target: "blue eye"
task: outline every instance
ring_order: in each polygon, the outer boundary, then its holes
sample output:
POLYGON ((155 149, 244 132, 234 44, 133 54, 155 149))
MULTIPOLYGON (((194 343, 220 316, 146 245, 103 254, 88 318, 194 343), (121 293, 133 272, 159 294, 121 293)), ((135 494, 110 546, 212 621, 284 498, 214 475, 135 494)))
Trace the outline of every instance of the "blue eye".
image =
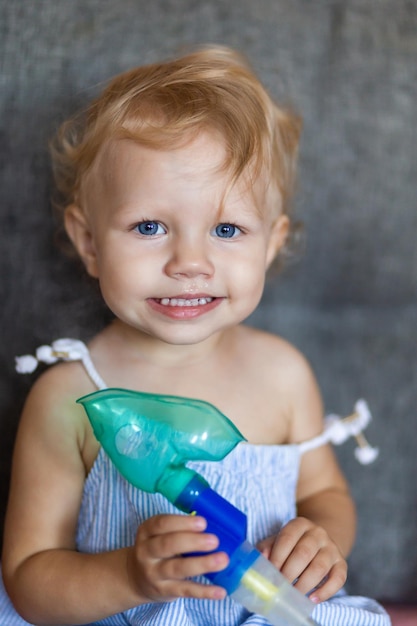
POLYGON ((236 226, 232 224, 228 223, 221 223, 216 226, 214 230, 217 237, 224 238, 228 239, 236 237, 237 235, 241 233, 240 229, 236 226))
POLYGON ((167 233, 163 226, 159 223, 155 221, 143 221, 135 226, 135 230, 140 234, 146 236, 159 235, 167 233))

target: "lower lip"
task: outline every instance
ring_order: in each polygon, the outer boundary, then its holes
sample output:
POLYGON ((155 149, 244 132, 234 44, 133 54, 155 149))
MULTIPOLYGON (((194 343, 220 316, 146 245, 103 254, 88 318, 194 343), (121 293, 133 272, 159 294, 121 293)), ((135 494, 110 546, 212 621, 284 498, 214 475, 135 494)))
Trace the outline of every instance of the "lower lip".
POLYGON ((211 311, 215 308, 222 302, 223 298, 215 298, 210 302, 204 305, 192 306, 178 306, 162 305, 158 300, 150 299, 148 301, 149 305, 154 311, 163 315, 168 318, 178 320, 189 320, 197 318, 211 311))

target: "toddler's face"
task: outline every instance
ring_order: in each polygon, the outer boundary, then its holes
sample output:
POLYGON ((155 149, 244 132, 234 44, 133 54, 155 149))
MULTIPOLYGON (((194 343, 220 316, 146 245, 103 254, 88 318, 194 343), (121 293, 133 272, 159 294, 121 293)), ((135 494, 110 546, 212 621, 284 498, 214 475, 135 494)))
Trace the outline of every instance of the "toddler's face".
POLYGON ((238 181, 225 196, 229 181, 227 174, 221 168, 225 155, 223 144, 207 133, 202 133, 185 146, 167 151, 145 148, 129 140, 120 140, 110 145, 98 158, 85 187, 83 213, 85 234, 78 239, 85 242, 77 246, 91 275, 98 277, 104 299, 115 315, 127 325, 171 344, 191 344, 200 342, 245 319, 256 307, 262 295, 266 270, 285 238, 288 226, 286 216, 273 217, 270 210, 259 208, 262 198, 261 183, 255 183, 250 191, 244 180, 238 181))

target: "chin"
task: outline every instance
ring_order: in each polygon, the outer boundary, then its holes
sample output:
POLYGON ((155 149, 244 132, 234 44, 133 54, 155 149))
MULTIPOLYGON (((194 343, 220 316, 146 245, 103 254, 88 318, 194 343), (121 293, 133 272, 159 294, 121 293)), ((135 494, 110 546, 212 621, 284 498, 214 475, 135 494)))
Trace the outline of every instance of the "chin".
POLYGON ((179 329, 179 332, 172 332, 157 334, 150 333, 156 338, 168 344, 175 346, 175 345, 179 346, 196 345, 200 343, 203 343, 213 337, 222 333, 224 329, 216 329, 212 331, 200 332, 197 329, 186 328, 182 329, 179 329))

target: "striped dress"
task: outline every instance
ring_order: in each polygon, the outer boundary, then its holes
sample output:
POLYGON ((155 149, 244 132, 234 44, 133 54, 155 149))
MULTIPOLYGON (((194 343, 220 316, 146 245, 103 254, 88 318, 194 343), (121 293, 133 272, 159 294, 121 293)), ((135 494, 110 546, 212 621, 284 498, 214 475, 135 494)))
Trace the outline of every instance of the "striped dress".
MULTIPOLYGON (((254 445, 242 442, 221 462, 193 462, 188 465, 207 479, 209 485, 248 516, 248 539, 254 544, 265 537, 278 532, 282 526, 296 515, 295 498, 299 464, 305 445, 254 445)), ((151 516, 162 513, 179 513, 176 509, 160 494, 149 494, 137 489, 127 482, 116 469, 102 448, 85 482, 77 530, 77 549, 82 552, 96 553, 133 545, 138 525, 151 516)), ((182 598, 169 603, 149 603, 96 622, 94 626, 216 626, 266 626, 270 623, 261 616, 252 614, 229 597, 221 601, 182 598)), ((316 606, 312 616, 319 626, 389 626, 390 620, 383 608, 373 600, 340 592, 331 599, 316 606)), ((5 591, 0 576, 0 626, 28 626, 26 622, 15 612, 5 591)))

